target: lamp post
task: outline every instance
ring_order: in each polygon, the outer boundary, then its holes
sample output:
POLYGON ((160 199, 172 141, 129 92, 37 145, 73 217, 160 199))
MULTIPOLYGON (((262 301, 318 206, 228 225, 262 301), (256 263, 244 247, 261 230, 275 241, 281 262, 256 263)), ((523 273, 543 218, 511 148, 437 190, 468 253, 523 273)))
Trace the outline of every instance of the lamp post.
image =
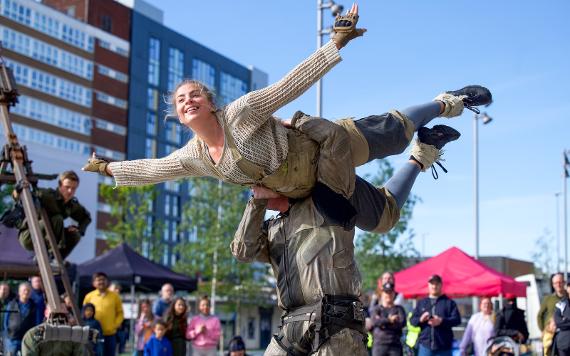
MULTIPOLYGON (((322 36, 326 34, 330 34, 332 30, 330 27, 323 30, 323 15, 324 9, 330 9, 332 16, 336 16, 342 13, 344 6, 336 4, 333 0, 323 3, 323 0, 317 0, 317 49, 322 46, 322 36)), ((316 116, 321 118, 322 114, 322 79, 317 81, 316 92, 317 90, 316 111, 316 116)))
POLYGON ((569 171, 570 169, 570 150, 563 150, 562 153, 562 168, 563 172, 562 177, 564 190, 563 188, 564 195, 563 200, 564 207, 562 219, 564 220, 564 271, 565 277, 568 277, 568 197, 567 180, 570 175, 569 171))
POLYGON ((556 246, 557 254, 556 267, 556 271, 560 270, 561 255, 560 248, 561 250, 560 231, 560 215, 559 202, 559 198, 562 193, 563 192, 558 192, 554 194, 556 199, 556 246))
POLYGON ((481 114, 475 113, 473 122, 474 134, 474 221, 475 225, 474 229, 475 237, 475 258, 479 260, 479 185, 478 178, 479 174, 478 149, 478 120, 480 119, 484 125, 489 124, 493 119, 485 112, 481 114))

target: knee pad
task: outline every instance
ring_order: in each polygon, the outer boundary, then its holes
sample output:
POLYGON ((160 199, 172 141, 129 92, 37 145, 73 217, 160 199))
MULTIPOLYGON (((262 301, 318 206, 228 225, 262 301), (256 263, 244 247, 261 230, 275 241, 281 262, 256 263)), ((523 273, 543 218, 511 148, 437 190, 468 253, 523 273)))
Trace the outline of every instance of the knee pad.
POLYGON ((381 190, 385 194, 386 198, 386 204, 382 213, 380 220, 378 224, 371 232, 378 233, 386 233, 390 231, 398 222, 400 217, 400 210, 395 199, 388 190, 383 187, 377 189, 381 190))

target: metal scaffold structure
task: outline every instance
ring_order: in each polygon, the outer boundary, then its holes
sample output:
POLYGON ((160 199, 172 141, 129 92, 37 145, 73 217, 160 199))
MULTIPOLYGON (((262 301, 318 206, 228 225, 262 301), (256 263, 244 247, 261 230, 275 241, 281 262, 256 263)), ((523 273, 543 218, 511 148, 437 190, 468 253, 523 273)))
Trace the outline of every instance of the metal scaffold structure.
MULTIPOLYGON (((77 326, 71 327, 69 315, 66 307, 61 303, 54 275, 59 275, 63 284, 65 291, 69 296, 73 296, 71 284, 54 236, 49 217, 36 198, 35 193, 39 179, 54 179, 58 175, 49 175, 35 174, 32 169, 32 161, 28 158, 26 146, 21 146, 11 124, 9 109, 17 104, 19 95, 13 74, 0 55, 0 120, 7 143, 2 147, 0 167, 0 184, 15 184, 28 227, 31 234, 36 259, 44 287, 47 303, 50 309, 50 313, 46 321, 39 330, 42 340, 48 341, 52 340, 88 343, 96 337, 96 332, 86 327, 77 326), (51 264, 47 244, 49 244, 53 259, 51 264)), ((72 312, 76 321, 81 324, 81 314, 73 297, 72 312)))

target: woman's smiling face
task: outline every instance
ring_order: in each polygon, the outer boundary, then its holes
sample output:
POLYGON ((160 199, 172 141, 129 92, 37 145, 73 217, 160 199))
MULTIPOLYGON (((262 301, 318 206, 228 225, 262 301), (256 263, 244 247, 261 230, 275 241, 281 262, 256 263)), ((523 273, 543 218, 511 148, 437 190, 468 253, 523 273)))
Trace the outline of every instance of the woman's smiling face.
POLYGON ((179 119, 180 123, 186 126, 190 126, 193 121, 202 120, 208 117, 213 110, 213 104, 212 104, 199 86, 194 84, 189 83, 181 85, 176 91, 175 96, 176 113, 179 119))

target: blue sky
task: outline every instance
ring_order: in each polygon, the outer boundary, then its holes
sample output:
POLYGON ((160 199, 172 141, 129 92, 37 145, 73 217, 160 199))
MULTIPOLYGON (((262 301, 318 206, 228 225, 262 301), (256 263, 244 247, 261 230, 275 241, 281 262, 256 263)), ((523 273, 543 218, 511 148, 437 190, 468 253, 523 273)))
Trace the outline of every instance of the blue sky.
MULTIPOLYGON (((456 89, 468 84, 481 84, 490 88, 496 102, 485 110, 495 119, 491 124, 479 127, 480 187, 480 250, 482 255, 501 255, 530 260, 535 241, 548 229, 556 237, 556 200, 554 194, 562 190, 562 150, 570 148, 570 99, 570 2, 561 0, 542 2, 526 0, 436 1, 403 0, 397 1, 361 0, 360 5, 360 25, 368 29, 364 37, 352 42, 342 51, 343 61, 324 78, 323 114, 326 118, 361 117, 428 101, 442 91, 456 89)), ((270 82, 274 82, 312 52, 316 46, 316 1, 220 0, 198 1, 149 0, 164 11, 164 22, 169 27, 244 65, 253 65, 268 73, 270 82)), ((448 173, 435 182, 429 173, 421 174, 413 191, 423 200, 415 209, 412 226, 416 234, 416 247, 429 256, 454 245, 474 254, 473 165, 473 116, 468 110, 459 119, 439 119, 433 122, 451 125, 462 133, 460 140, 448 146, 445 156, 448 173)), ((313 89, 278 112, 280 117, 290 117, 297 109, 315 115, 315 90, 313 89)), ((391 159, 396 168, 405 162, 407 153, 391 159)), ((359 169, 360 174, 374 172, 375 164, 359 169)), ((330 25, 333 17, 325 10, 325 25, 330 25)), ((337 1, 347 7, 352 3, 337 1)))

